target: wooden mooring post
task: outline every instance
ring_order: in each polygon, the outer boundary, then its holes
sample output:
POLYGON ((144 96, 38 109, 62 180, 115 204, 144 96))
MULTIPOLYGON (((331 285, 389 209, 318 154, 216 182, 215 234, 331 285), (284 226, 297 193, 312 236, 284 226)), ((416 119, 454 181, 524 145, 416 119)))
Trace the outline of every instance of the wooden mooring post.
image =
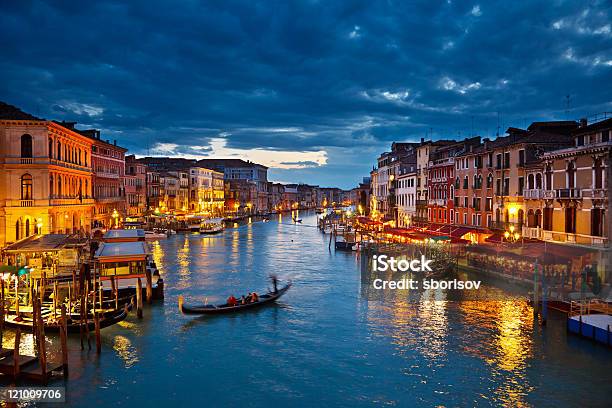
POLYGON ((96 346, 96 350, 97 354, 101 354, 101 343, 100 326, 100 322, 99 313, 96 312, 94 318, 95 328, 96 346))
POLYGON ((138 319, 143 317, 143 313, 142 308, 143 307, 142 300, 142 283, 140 278, 137 279, 136 298, 137 315, 138 319))
POLYGON ((538 292, 538 264, 537 259, 534 264, 534 276, 533 297, 533 313, 534 319, 538 319, 539 310, 538 312, 539 307, 538 292))
POLYGON ((62 358, 62 369, 64 378, 68 378, 68 361, 67 338, 67 320, 66 307, 62 303, 61 310, 61 320, 60 335, 62 358))
POLYGON ((153 295, 152 284, 152 278, 151 271, 147 269, 145 273, 146 281, 146 300, 148 304, 151 304, 153 295))
POLYGON ((19 375, 20 371, 20 357, 19 350, 20 346, 21 332, 20 328, 17 328, 15 332, 15 337, 13 355, 13 364, 14 362, 13 375, 14 379, 16 380, 19 375))

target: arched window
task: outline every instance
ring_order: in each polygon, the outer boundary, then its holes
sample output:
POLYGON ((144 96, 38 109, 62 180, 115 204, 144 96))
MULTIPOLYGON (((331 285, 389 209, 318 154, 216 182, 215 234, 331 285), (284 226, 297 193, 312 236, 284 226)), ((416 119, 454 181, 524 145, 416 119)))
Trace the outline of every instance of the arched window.
POLYGON ((575 169, 575 165, 573 161, 570 161, 567 166, 567 188, 572 189, 575 187, 575 175, 576 171, 575 169))
POLYGON ((53 157, 53 146, 54 144, 52 139, 50 137, 48 140, 48 156, 51 160, 53 157))
POLYGON ((524 213, 523 209, 519 209, 518 214, 518 218, 519 228, 521 228, 524 222, 524 213))
POLYGON ((455 182, 455 189, 460 189, 460 181, 458 176, 457 175, 455 182))
POLYGON ((52 175, 50 175, 49 180, 49 193, 53 198, 54 190, 54 179, 52 175))
POLYGON ((21 199, 24 200, 32 200, 32 176, 29 174, 24 174, 21 178, 21 199))
POLYGON ((541 221, 542 217, 542 212, 539 208, 535 213, 535 226, 538 227, 542 227, 541 221))
POLYGON ((529 209, 527 215, 527 226, 530 227, 535 227, 535 217, 533 209, 529 209))
POLYGON ((61 160, 61 143, 58 139, 57 144, 56 154, 57 156, 57 160, 61 160))
POLYGON ((487 188, 492 188, 493 184, 493 177, 491 173, 489 173, 487 179, 487 188))
POLYGON ((62 177, 60 176, 58 176, 57 183, 57 192, 58 198, 61 198, 62 194, 62 177))
POLYGON ((551 165, 547 165, 545 171, 545 179, 546 187, 544 187, 548 190, 552 190, 553 188, 553 173, 551 165))
POLYGON ((15 239, 17 242, 20 238, 20 221, 18 220, 15 225, 15 239))
POLYGON ((542 175, 539 173, 536 174, 535 183, 535 188, 538 189, 542 189, 542 175))
POLYGON ((533 174, 529 174, 528 177, 528 189, 534 189, 534 176, 533 174))
POLYGON ((21 136, 21 157, 24 158, 29 158, 33 157, 32 154, 32 136, 28 134, 25 134, 21 136))
POLYGON ((27 237, 30 236, 30 220, 28 219, 26 219, 25 226, 25 235, 23 236, 27 237))

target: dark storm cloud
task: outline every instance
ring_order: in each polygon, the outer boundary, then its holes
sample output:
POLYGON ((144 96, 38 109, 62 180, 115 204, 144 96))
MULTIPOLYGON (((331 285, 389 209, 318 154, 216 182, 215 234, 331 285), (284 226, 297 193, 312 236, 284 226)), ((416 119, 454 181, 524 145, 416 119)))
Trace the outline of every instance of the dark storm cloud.
MULTIPOLYGON (((328 165, 272 172, 285 180, 349 186, 368 173, 377 153, 394 140, 417 140, 433 130, 433 138, 496 134, 498 127, 523 126, 533 120, 565 118, 567 94, 570 95, 570 118, 612 109, 608 88, 612 75, 612 34, 609 2, 439 2, 363 1, 341 2, 168 2, 21 2, 4 3, 0 19, 0 39, 2 46, 0 98, 38 116, 68 120, 98 128, 136 153, 145 154, 159 144, 180 154, 205 154, 212 139, 222 137, 229 149, 266 148, 275 151, 328 152, 328 165)), ((302 157, 284 163, 310 161, 302 157)))

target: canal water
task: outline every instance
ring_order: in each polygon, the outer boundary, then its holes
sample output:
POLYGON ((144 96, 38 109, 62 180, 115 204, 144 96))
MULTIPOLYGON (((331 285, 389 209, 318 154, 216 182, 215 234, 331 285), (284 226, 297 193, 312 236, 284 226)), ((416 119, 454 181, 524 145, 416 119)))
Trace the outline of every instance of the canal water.
MULTIPOLYGON (((533 324, 532 312, 524 298, 510 294, 506 300, 444 301, 444 295, 422 292, 420 302, 409 301, 406 291, 387 291, 378 297, 367 296, 372 288, 362 286, 358 254, 329 251, 328 238, 316 229, 316 214, 301 214, 303 225, 294 225, 287 215, 266 223, 258 222, 231 228, 217 236, 179 235, 153 243, 153 254, 166 285, 166 301, 145 308, 143 321, 132 315, 123 323, 103 330, 103 352, 98 358, 94 350, 81 352, 77 336, 70 341, 70 379, 67 384, 69 406, 205 406, 425 406, 609 406, 612 395, 612 351, 566 333, 563 317, 552 315, 545 329, 533 324), (184 295, 187 302, 222 302, 229 294, 240 295, 252 290, 264 292, 269 285, 267 278, 271 272, 295 284, 278 304, 241 314, 219 317, 197 317, 180 315, 177 305, 177 295, 184 295)), ((47 349, 59 350, 58 341, 52 340, 47 349)), ((491 283, 484 290, 499 291, 491 283)))

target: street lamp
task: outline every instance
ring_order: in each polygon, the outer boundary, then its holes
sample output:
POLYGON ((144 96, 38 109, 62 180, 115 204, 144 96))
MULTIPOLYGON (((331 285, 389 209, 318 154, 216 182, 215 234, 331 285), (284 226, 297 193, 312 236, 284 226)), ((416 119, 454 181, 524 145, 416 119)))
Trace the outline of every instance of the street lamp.
POLYGON ((114 209, 112 215, 113 220, 114 218, 115 228, 119 227, 118 226, 118 219, 119 215, 116 209, 114 209))
POLYGON ((508 242, 512 242, 513 243, 518 241, 521 237, 521 236, 516 230, 515 232, 515 228, 512 224, 508 230, 504 232, 504 237, 508 242))

